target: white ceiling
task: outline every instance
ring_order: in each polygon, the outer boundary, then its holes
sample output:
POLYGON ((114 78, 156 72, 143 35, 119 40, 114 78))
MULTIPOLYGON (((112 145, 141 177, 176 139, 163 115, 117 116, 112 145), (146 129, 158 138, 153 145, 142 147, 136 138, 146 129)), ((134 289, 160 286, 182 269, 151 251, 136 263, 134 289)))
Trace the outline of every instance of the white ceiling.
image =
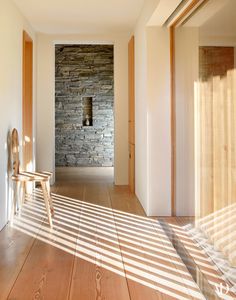
POLYGON ((151 26, 161 26, 165 23, 168 18, 182 1, 183 0, 160 0, 154 12, 148 22, 148 25, 151 26))
POLYGON ((135 24, 143 6, 144 2, 149 0, 13 0, 19 9, 36 31, 45 33, 56 34, 66 34, 81 33, 79 34, 94 33, 123 32, 131 30, 135 24))
POLYGON ((236 36, 236 0, 209 0, 207 4, 194 15, 184 26, 196 27, 200 27, 200 33, 205 35, 212 36, 236 36))
POLYGON ((224 5, 215 15, 210 18, 202 25, 201 30, 205 35, 209 35, 209 36, 213 35, 222 36, 230 36, 228 37, 236 36, 236 0, 227 0, 224 5))

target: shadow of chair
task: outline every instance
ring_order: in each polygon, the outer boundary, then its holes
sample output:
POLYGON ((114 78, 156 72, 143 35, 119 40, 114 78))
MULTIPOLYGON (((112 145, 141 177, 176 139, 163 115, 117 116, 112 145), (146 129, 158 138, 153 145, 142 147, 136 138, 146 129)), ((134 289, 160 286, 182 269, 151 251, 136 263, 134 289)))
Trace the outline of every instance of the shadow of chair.
POLYGON ((13 214, 15 214, 17 209, 17 203, 19 208, 23 205, 26 196, 27 190, 27 183, 31 182, 32 183, 40 183, 43 192, 43 196, 45 204, 48 220, 51 228, 52 226, 52 216, 54 215, 54 211, 52 201, 50 190, 50 180, 52 173, 50 172, 32 172, 20 170, 19 149, 19 139, 17 129, 13 128, 11 135, 11 153, 12 171, 12 175, 11 177, 14 184, 13 191, 13 214), (19 192, 22 190, 22 193, 19 192), (21 194, 21 197, 18 196, 21 194))

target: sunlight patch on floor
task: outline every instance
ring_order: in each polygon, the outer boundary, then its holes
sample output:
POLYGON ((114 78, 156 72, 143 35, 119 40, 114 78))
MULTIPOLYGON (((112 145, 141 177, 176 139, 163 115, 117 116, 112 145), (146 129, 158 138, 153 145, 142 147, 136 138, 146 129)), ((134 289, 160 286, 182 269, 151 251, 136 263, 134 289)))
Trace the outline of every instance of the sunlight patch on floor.
POLYGON ((108 270, 126 278, 132 280, 166 295, 179 299, 205 299, 201 292, 182 262, 162 228, 156 220, 138 216, 70 198, 53 194, 53 200, 55 211, 55 216, 53 222, 53 228, 50 228, 47 222, 42 194, 40 190, 36 190, 32 197, 27 199, 20 212, 15 217, 12 222, 12 227, 75 256, 97 266, 108 270))

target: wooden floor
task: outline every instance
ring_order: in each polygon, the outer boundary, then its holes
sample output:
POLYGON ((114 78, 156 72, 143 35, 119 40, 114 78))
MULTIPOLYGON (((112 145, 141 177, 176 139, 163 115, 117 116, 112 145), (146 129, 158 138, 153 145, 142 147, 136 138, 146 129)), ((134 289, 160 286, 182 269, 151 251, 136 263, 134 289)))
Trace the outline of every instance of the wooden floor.
POLYGON ((0 234, 0 299, 44 299, 115 300, 194 299, 204 299, 200 291, 177 254, 158 221, 152 218, 147 218, 137 198, 130 193, 127 186, 113 186, 112 169, 100 169, 100 175, 96 170, 83 169, 78 174, 78 169, 57 169, 57 182, 53 187, 53 201, 55 209, 54 227, 50 230, 46 217, 41 190, 36 190, 33 196, 29 197, 21 210, 21 214, 16 216, 12 224, 7 226, 0 234))

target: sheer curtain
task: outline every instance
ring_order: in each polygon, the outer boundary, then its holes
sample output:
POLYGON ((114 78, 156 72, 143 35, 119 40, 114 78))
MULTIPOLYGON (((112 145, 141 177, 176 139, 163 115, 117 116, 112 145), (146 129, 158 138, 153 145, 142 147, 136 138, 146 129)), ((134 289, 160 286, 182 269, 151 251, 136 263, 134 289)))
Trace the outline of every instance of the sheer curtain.
POLYGON ((195 146, 196 168, 196 225, 207 235, 209 242, 213 244, 216 250, 221 251, 228 260, 231 266, 236 267, 236 70, 229 70, 225 76, 212 76, 197 83, 195 91, 195 146))

